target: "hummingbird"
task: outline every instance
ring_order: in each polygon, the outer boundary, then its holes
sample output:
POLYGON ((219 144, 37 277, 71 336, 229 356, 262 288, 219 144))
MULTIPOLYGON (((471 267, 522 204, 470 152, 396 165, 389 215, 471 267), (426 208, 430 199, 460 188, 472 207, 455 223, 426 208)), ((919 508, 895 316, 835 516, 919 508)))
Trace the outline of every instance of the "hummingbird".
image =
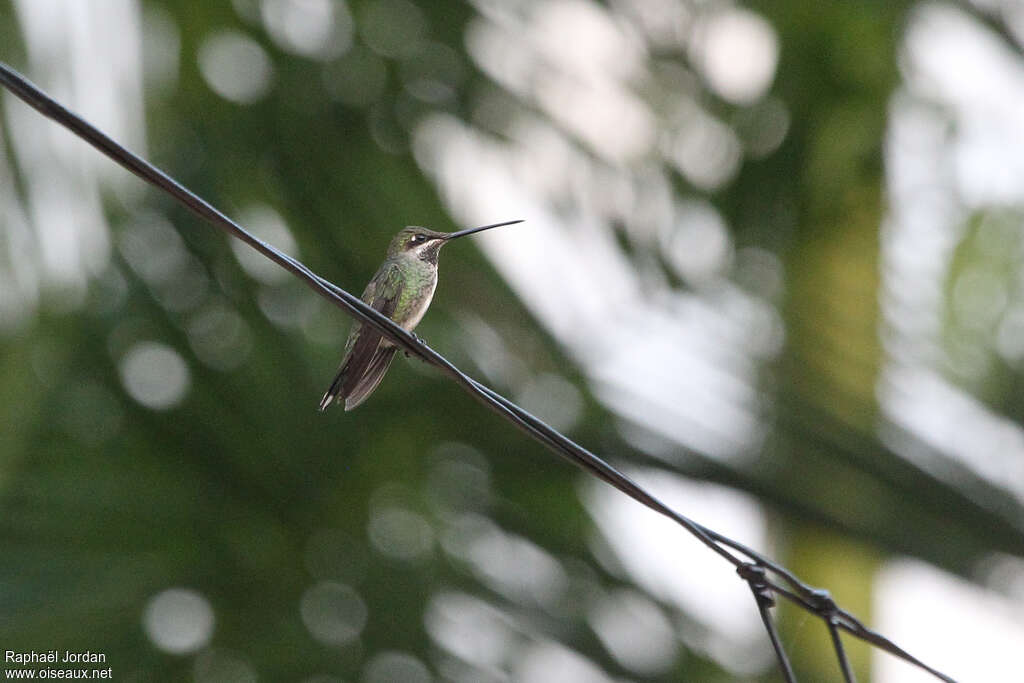
MULTIPOLYGON (((438 257, 440 248, 452 240, 489 229, 524 222, 520 219, 448 233, 440 232, 417 226, 408 226, 398 232, 390 242, 385 260, 366 287, 361 300, 411 333, 430 306, 438 280, 438 257)), ((349 411, 361 404, 378 387, 398 348, 373 327, 356 322, 348 338, 339 370, 319 404, 319 410, 324 411, 336 398, 349 411)))

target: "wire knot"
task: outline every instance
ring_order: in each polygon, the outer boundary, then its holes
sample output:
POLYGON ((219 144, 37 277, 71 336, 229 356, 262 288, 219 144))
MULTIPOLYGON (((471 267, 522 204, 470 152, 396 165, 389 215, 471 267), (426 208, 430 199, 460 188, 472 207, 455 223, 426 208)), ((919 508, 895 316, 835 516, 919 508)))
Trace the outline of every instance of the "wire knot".
POLYGON ((767 607, 775 607, 775 599, 769 587, 765 569, 762 565, 747 562, 736 567, 737 574, 748 583, 752 591, 760 603, 767 607))
POLYGON ((838 607, 828 590, 816 588, 810 591, 807 598, 809 604, 817 614, 831 623, 835 623, 838 611, 838 607))

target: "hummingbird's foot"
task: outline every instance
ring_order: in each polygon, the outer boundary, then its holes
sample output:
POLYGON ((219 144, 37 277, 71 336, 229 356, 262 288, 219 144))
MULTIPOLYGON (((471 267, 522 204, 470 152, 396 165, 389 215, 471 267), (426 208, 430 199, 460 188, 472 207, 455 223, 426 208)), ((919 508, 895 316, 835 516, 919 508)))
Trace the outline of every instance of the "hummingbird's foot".
MULTIPOLYGON (((415 333, 410 331, 409 333, 417 345, 423 345, 424 341, 415 333)), ((404 350, 403 352, 406 358, 413 358, 413 354, 408 350, 404 350)))

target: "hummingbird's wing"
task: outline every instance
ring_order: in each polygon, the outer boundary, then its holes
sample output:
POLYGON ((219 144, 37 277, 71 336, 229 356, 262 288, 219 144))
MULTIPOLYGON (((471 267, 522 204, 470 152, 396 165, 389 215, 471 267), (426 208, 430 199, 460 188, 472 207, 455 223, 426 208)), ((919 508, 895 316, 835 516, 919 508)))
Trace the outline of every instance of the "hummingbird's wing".
MULTIPOLYGON (((349 337, 339 370, 320 403, 320 411, 326 409, 334 399, 345 400, 345 410, 351 410, 364 400, 377 387, 388 367, 396 349, 391 345, 372 327, 356 323, 349 337)), ((363 301, 387 317, 392 318, 401 296, 405 281, 398 266, 392 263, 385 263, 368 285, 362 296, 363 301)))
POLYGON ((381 344, 374 354, 366 370, 348 393, 343 393, 345 400, 344 406, 346 411, 352 410, 364 401, 378 386, 390 365, 397 349, 395 346, 381 344))

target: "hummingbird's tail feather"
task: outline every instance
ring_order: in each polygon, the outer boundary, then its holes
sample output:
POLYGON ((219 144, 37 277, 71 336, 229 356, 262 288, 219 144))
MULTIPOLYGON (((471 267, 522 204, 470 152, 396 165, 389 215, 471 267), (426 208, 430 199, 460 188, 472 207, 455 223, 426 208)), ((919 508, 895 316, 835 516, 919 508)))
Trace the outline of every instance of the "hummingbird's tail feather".
POLYGON ((352 361, 352 356, 348 357, 334 378, 329 388, 323 396, 319 404, 319 411, 324 411, 336 400, 344 402, 345 410, 350 411, 363 402, 378 386, 390 365, 397 348, 390 345, 379 345, 370 357, 366 361, 365 369, 361 375, 355 376, 358 369, 352 361))
POLYGON ((377 349, 366 370, 349 392, 345 393, 345 411, 352 410, 362 403, 379 385, 391 363, 397 349, 395 346, 382 346, 377 349))
POLYGON ((352 336, 341 365, 330 386, 320 402, 320 411, 325 410, 336 398, 343 400, 349 396, 368 370, 382 341, 379 333, 362 330, 352 336))
POLYGON ((334 378, 329 388, 323 396, 319 404, 318 410, 322 412, 326 410, 331 404, 337 396, 343 382, 345 374, 345 368, 342 368, 334 378))

